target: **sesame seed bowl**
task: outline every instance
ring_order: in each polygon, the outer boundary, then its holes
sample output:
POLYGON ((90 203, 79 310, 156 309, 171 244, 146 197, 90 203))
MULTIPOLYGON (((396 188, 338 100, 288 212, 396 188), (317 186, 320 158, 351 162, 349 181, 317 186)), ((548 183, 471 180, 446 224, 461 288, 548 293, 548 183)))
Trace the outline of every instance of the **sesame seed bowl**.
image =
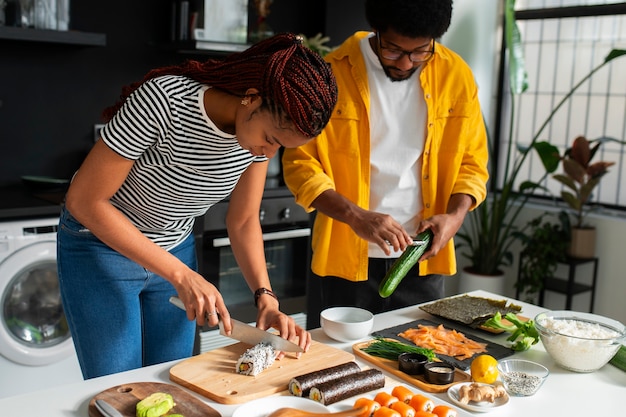
POLYGON ((499 361, 497 366, 500 378, 502 381, 508 394, 512 396, 531 396, 535 394, 543 384, 549 375, 549 371, 545 366, 531 361, 518 359, 508 359, 499 361))

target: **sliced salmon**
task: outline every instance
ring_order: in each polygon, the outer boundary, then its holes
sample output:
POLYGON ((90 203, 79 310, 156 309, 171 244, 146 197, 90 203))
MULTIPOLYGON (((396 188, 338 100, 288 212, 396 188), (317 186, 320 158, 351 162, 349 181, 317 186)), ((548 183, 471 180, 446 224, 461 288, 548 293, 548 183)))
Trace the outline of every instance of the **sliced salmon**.
POLYGON ((399 336, 411 341, 418 346, 431 349, 437 354, 447 355, 462 360, 470 358, 478 353, 487 353, 486 343, 480 343, 466 337, 464 334, 453 329, 447 329, 441 324, 437 326, 430 326, 419 324, 417 328, 410 328, 399 334, 399 336))

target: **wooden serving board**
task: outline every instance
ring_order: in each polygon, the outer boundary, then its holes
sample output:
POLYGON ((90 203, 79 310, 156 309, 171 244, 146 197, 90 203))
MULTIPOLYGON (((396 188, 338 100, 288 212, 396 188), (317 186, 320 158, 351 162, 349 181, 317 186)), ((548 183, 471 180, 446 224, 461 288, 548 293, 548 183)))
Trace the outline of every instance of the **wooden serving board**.
POLYGON ((379 357, 368 354, 362 350, 375 340, 361 342, 353 345, 352 349, 355 354, 360 357, 383 369, 397 377, 425 391, 436 393, 445 392, 454 384, 471 381, 471 376, 459 369, 455 367, 455 374, 453 382, 449 384, 440 385, 428 383, 425 379, 423 375, 409 375, 399 370, 398 361, 379 357))
MULTIPOLYGON (((402 338, 399 334, 410 328, 416 328, 420 325, 433 326, 437 326, 442 323, 445 328, 456 330, 464 334, 468 338, 486 345, 486 353, 498 360, 512 355, 514 352, 510 347, 506 347, 465 332, 460 324, 447 324, 442 320, 436 319, 430 320, 421 319, 375 332, 372 335, 393 339, 408 344, 415 345, 411 340, 402 338)), ((445 362, 465 371, 469 369, 473 359, 481 353, 477 353, 470 358, 464 359, 460 359, 455 357, 439 354, 437 356, 441 361, 445 362)))
POLYGON ((238 404, 288 390, 288 384, 291 378, 307 373, 352 361, 356 358, 350 353, 313 341, 309 351, 305 353, 298 359, 294 353, 288 353, 283 359, 275 361, 273 365, 256 376, 237 374, 235 370, 238 359, 251 346, 243 343, 238 343, 207 352, 182 361, 170 369, 170 380, 204 396, 214 401, 224 404, 238 404))
POLYGON ((162 392, 171 394, 174 398, 175 406, 168 414, 181 414, 187 417, 221 417, 221 414, 202 401, 180 388, 171 384, 151 382, 139 382, 120 385, 108 389, 96 395, 89 403, 88 412, 90 417, 102 417, 102 415, 95 406, 96 399, 103 399, 120 412, 125 417, 136 417, 136 404, 141 400, 156 392, 162 392))
MULTIPOLYGON (((496 334, 500 334, 504 332, 505 331, 501 329, 497 329, 490 327, 488 327, 483 324, 478 327, 478 329, 491 333, 496 334)), ((509 326, 513 324, 510 321, 503 317, 501 320, 502 324, 509 326)), ((520 321, 525 322, 529 320, 529 318, 520 315, 516 315, 517 317, 520 321)))

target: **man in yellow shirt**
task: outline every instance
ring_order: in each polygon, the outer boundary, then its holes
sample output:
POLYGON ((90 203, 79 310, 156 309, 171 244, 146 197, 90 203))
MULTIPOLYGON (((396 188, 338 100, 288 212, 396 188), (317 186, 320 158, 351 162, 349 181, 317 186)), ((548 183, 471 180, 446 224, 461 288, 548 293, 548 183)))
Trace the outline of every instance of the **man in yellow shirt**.
POLYGON ((312 237, 312 272, 321 279, 321 307, 344 305, 360 306, 376 313, 444 297, 444 276, 457 273, 453 239, 467 213, 483 201, 486 195, 488 149, 486 133, 473 75, 468 65, 456 53, 436 42, 449 27, 452 10, 452 0, 366 0, 365 10, 372 32, 357 32, 326 57, 338 81, 339 97, 331 120, 320 136, 298 148, 285 150, 283 157, 284 179, 299 204, 309 211, 317 210, 312 237), (391 296, 384 299, 378 295, 378 286, 391 264, 412 241, 411 236, 430 228, 434 234, 432 245, 391 296))

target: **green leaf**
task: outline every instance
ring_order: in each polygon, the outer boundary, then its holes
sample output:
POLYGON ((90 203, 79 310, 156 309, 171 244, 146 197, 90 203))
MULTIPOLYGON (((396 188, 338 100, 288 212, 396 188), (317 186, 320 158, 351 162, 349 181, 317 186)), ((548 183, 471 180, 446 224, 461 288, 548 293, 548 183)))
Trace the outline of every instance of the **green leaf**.
POLYGON ((525 61, 520 33, 515 16, 515 0, 507 0, 505 8, 505 33, 509 54, 509 63, 510 69, 509 73, 510 81, 510 87, 514 94, 519 94, 527 90, 528 86, 528 80, 527 73, 525 69, 525 61))
POLYGON ((566 203, 575 210, 580 210, 581 208, 580 200, 574 195, 573 194, 566 191, 561 191, 561 196, 566 203))
POLYGON ((626 55, 626 50, 617 49, 613 49, 606 57, 604 62, 607 63, 616 58, 621 56, 626 55))
POLYGON ((558 167, 561 158, 560 157, 558 148, 550 143, 545 141, 537 142, 532 146, 537 152, 544 166, 545 170, 549 173, 555 172, 558 167))

